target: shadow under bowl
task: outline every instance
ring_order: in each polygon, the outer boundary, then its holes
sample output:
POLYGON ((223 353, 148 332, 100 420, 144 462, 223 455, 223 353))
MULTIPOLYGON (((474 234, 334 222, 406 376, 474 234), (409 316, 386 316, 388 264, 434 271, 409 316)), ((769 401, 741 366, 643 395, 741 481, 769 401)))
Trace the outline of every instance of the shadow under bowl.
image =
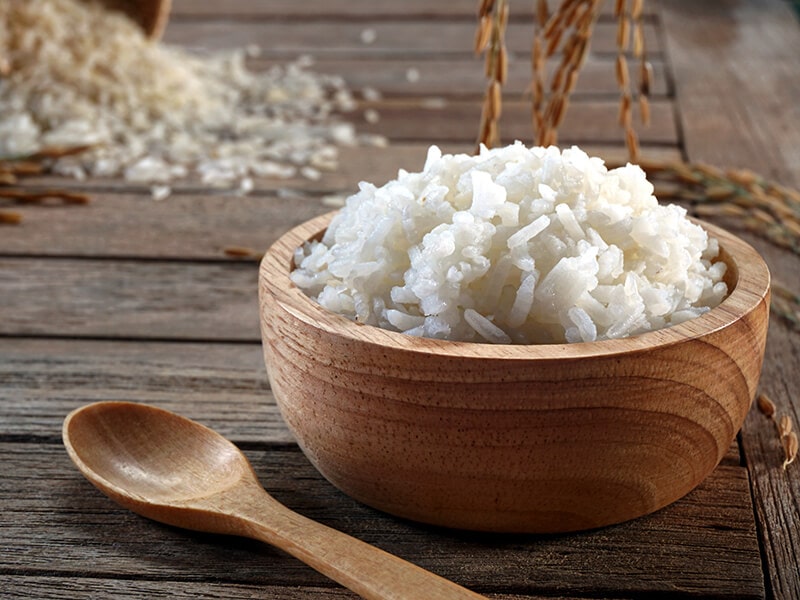
POLYGON ((766 344, 770 277, 764 261, 752 247, 726 231, 706 223, 700 223, 721 244, 720 259, 727 263, 728 298, 706 314, 672 327, 624 339, 575 344, 495 345, 426 339, 357 324, 320 306, 290 281, 294 250, 307 240, 320 238, 333 216, 329 214, 304 223, 285 234, 268 251, 260 266, 259 291, 263 350, 271 387, 283 417, 308 459, 332 484, 361 502, 397 516, 446 527, 503 532, 565 532, 609 525, 650 513, 686 495, 713 471, 737 435, 755 395, 766 344))

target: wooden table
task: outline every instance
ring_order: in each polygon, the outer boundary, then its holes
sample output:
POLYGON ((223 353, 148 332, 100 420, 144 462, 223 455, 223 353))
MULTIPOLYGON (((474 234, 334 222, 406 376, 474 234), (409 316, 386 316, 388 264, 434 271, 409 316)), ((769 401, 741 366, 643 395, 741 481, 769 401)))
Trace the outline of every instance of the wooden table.
MULTIPOLYGON (((781 470, 782 455, 772 423, 753 410, 737 442, 712 475, 688 497, 650 516, 597 531, 561 536, 500 536, 441 530, 395 519, 354 502, 322 479, 299 451, 274 406, 262 363, 256 304, 257 262, 226 257, 226 245, 264 249, 290 226, 328 210, 323 196, 351 192, 361 178, 380 183, 394 176, 398 167, 420 168, 429 142, 449 151, 470 151, 476 134, 483 82, 481 62, 471 55, 475 1, 289 0, 176 0, 167 42, 217 48, 259 43, 266 51, 256 68, 306 52, 316 57, 318 71, 342 74, 356 92, 367 85, 383 92, 383 100, 363 103, 352 115, 360 131, 384 134, 390 147, 345 149, 341 169, 316 181, 260 181, 250 197, 223 196, 184 182, 168 200, 155 203, 143 187, 112 181, 28 180, 31 188, 54 184, 92 192, 94 201, 86 207, 34 206, 22 208, 24 223, 0 229, 0 596, 26 598, 182 598, 349 598, 353 595, 281 552, 251 541, 191 533, 155 524, 118 508, 82 479, 69 460, 60 441, 60 424, 68 411, 91 400, 120 399, 152 403, 190 416, 224 433, 246 451, 266 488, 289 507, 489 596, 499 598, 800 598, 800 464, 781 470), (381 120, 371 125, 362 118, 365 108, 376 108, 381 120), (376 33, 372 44, 361 41, 365 29, 376 33)), ((800 28, 788 5, 780 0, 650 1, 647 5, 648 42, 655 68, 652 127, 641 132, 644 156, 750 168, 790 186, 800 187, 800 28)), ((613 77, 614 24, 607 15, 598 27, 594 46, 561 137, 614 160, 624 157, 613 77)), ((783 412, 800 421, 800 333, 773 317, 762 384, 783 412)), ((528 76, 530 3, 513 3, 508 42, 513 56, 502 132, 506 140, 530 140, 524 91, 528 76)), ((766 258, 776 279, 800 293, 800 258, 745 233, 766 258)))

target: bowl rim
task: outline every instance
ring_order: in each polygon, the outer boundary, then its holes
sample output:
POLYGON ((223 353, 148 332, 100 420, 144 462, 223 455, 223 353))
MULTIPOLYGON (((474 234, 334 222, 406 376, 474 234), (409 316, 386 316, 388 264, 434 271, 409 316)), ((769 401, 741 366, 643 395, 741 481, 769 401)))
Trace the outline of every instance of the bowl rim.
POLYGON ((309 219, 286 232, 270 246, 261 261, 259 269, 260 310, 264 319, 264 295, 268 294, 285 310, 312 328, 362 344, 370 344, 380 348, 451 357, 478 357, 505 360, 558 360, 594 357, 607 357, 639 351, 647 351, 705 337, 730 326, 757 309, 762 302, 768 302, 770 294, 770 274, 765 261, 751 245, 723 228, 699 219, 690 218, 719 242, 721 251, 726 254, 728 267, 736 268, 737 278, 734 288, 720 304, 702 315, 672 326, 628 337, 590 342, 542 344, 499 344, 445 340, 413 336, 357 322, 323 307, 291 281, 289 276, 295 250, 305 242, 322 234, 340 209, 309 219))

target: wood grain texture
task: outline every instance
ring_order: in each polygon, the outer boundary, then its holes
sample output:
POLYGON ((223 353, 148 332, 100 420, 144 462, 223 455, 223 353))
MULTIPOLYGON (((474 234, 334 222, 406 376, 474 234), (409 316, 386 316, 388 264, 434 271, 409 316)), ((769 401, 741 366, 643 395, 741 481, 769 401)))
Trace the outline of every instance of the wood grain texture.
POLYGON ((788 4, 777 0, 725 0, 713 6, 688 0, 661 0, 669 58, 674 71, 687 153, 692 158, 726 166, 748 168, 788 185, 800 186, 800 105, 797 101, 800 96, 800 39, 797 21, 788 4))
POLYGON ((101 402, 83 406, 70 413, 63 422, 63 441, 70 458, 87 479, 118 504, 155 521, 195 531, 242 536, 262 541, 281 549, 368 600, 399 600, 424 597, 434 600, 478 600, 484 597, 391 554, 299 514, 279 503, 262 488, 247 458, 234 444, 210 429, 177 414, 149 405, 125 402, 101 402))
POLYGON ((719 241, 728 269, 730 294, 721 305, 695 320, 640 336, 588 344, 520 346, 457 343, 413 337, 361 325, 326 311, 303 294, 289 279, 294 249, 323 232, 331 218, 329 214, 293 229, 270 248, 260 266, 259 291, 264 354, 272 389, 283 416, 311 461, 331 482, 359 500, 393 514, 438 525, 492 531, 561 532, 608 525, 651 512, 683 496, 713 470, 740 428, 755 394, 765 347, 769 296, 769 274, 763 261, 749 245, 722 230, 706 226, 719 241))
POLYGON ((259 598, 270 598, 286 600, 304 600, 310 597, 326 600, 340 600, 358 598, 348 590, 309 586, 297 587, 217 582, 174 582, 168 588, 160 581, 113 578, 72 578, 48 576, 21 576, 0 574, 0 585, 8 597, 18 599, 24 598, 56 600, 92 600, 111 597, 122 600, 146 598, 152 600, 195 600, 199 598, 224 598, 230 600, 251 600, 259 598))
MULTIPOLYGON (((51 600, 86 600, 107 597, 112 594, 114 598, 122 600, 146 598, 150 600, 194 600, 198 598, 224 598, 230 600, 251 600, 261 598, 281 600, 302 600, 310 598, 317 600, 341 600, 359 598, 356 594, 345 589, 304 586, 299 587, 211 582, 177 582, 167 589, 162 582, 127 579, 111 579, 91 578, 77 581, 58 577, 34 576, 5 576, 0 573, 0 586, 12 598, 47 598, 51 600)), ((487 596, 496 600, 603 600, 599 597, 583 596, 551 596, 507 594, 492 593, 487 596)), ((621 600, 633 600, 622 596, 621 600)))
POLYGON ((249 446, 261 444, 285 444, 293 441, 277 410, 268 385, 260 344, 135 343, 116 341, 0 338, 0 404, 4 407, 0 415, 0 439, 56 438, 65 414, 83 404, 103 400, 137 401, 155 404, 201 421, 224 435, 249 446))
MULTIPOLYGON (((471 96, 478 99, 486 85, 485 75, 474 57, 417 59, 413 58, 362 58, 355 60, 329 57, 323 54, 316 57, 309 70, 343 77, 356 97, 360 99, 362 89, 368 87, 376 89, 386 97, 398 97, 467 98, 471 96), (412 84, 408 81, 408 69, 416 69, 420 78, 412 84)), ((619 91, 616 82, 611 75, 614 71, 614 59, 589 54, 572 97, 573 102, 583 102, 590 98, 607 97, 618 97, 619 91)), ((530 84, 530 65, 524 55, 519 55, 508 64, 508 79, 503 91, 509 99, 525 98, 530 84)), ((652 92, 654 97, 668 96, 671 92, 662 60, 655 59, 653 63, 654 77, 652 92)), ((260 71, 278 64, 290 63, 292 59, 288 58, 250 59, 246 64, 254 71, 260 71)), ((550 62, 550 66, 553 70, 556 66, 550 62)))
POLYGON ((24 226, 7 229, 0 240, 0 255, 28 254, 33 250, 38 256, 65 257, 146 258, 233 262, 224 249, 235 246, 249 248, 258 257, 286 230, 311 218, 331 210, 318 195, 296 192, 289 197, 272 194, 243 197, 191 193, 177 194, 162 202, 154 202, 145 194, 93 192, 91 204, 86 206, 31 206, 20 209, 25 217, 24 226))
MULTIPOLYGON (((473 57, 474 20, 449 22, 444 25, 440 22, 422 19, 413 21, 381 20, 339 21, 333 26, 325 19, 304 21, 242 20, 215 19, 209 20, 171 22, 164 35, 164 41, 171 44, 208 49, 240 48, 250 44, 259 44, 265 57, 294 56, 305 54, 355 58, 398 57, 418 57, 420 61, 435 57, 460 56, 473 57), (365 30, 371 30, 375 34, 373 43, 363 43, 361 36, 365 30)), ((506 37, 510 53, 527 58, 530 54, 531 24, 511 22, 508 27, 506 37)), ((601 22, 596 25, 591 48, 597 54, 616 54, 616 22, 601 22)), ((644 27, 649 53, 655 57, 661 53, 660 40, 653 23, 646 23, 644 27)), ((475 58, 476 67, 480 70, 481 62, 475 58)))
MULTIPOLYGON (((299 512, 479 591, 527 596, 638 597, 668 589, 672 598, 764 598, 746 471, 729 459, 692 493, 671 506, 630 523, 569 536, 510 536, 447 531, 389 517, 350 499, 326 482, 298 450, 280 448, 245 451, 264 486, 276 499, 299 512), (631 557, 636 557, 636 569, 631 569, 631 557)), ((69 580, 81 575, 102 578, 137 579, 146 589, 158 581, 189 588, 215 581, 229 585, 263 585, 275 590, 298 588, 310 598, 317 589, 334 589, 326 579, 282 552, 254 542, 185 531, 157 524, 124 510, 99 493, 73 468, 61 444, 0 443, 0 457, 8 475, 0 479, 0 499, 6 509, 0 513, 0 529, 4 550, 0 555, 0 574, 20 576, 58 575, 69 580)))
MULTIPOLYGON (((423 100, 391 99, 376 103, 363 103, 364 108, 372 108, 377 111, 380 119, 377 123, 363 123, 360 128, 365 132, 384 135, 391 140, 412 141, 428 140, 433 143, 457 141, 462 143, 476 137, 474 132, 463 124, 477 122, 480 116, 480 104, 473 101, 450 101, 442 108, 426 108, 423 100)), ((565 122, 559 129, 559 143, 568 145, 582 141, 598 144, 624 143, 624 132, 617 124, 619 104, 617 98, 570 104, 565 122)), ((675 145, 679 139, 672 106, 668 101, 654 100, 651 104, 651 124, 639 132, 642 143, 675 145)), ((511 143, 518 139, 529 139, 531 130, 529 101, 512 100, 504 101, 500 125, 501 136, 504 143, 511 143)))
POLYGON ((234 341, 255 341, 259 340, 256 292, 257 264, 236 262, 203 264, 190 262, 72 259, 44 261, 30 258, 0 258, 0 285, 4 291, 0 334, 21 335, 116 337, 135 339, 163 339, 234 341))
MULTIPOLYGON (((688 159, 722 165, 748 168, 788 186, 800 187, 800 77, 798 21, 787 3, 769 0, 749 2, 729 0, 711 5, 680 0, 660 0, 669 69, 673 71, 688 159)), ((783 470, 780 465, 783 456, 773 424, 756 412, 748 417, 742 432, 742 445, 750 472, 768 572, 770 593, 780 599, 800 598, 800 514, 797 509, 800 496, 800 478, 796 469, 783 470)), ((778 405, 780 414, 789 414, 796 424, 800 416, 800 335, 776 318, 771 321, 761 386, 778 405)), ((766 259, 775 280, 796 293, 800 292, 800 258, 750 235, 743 234, 766 259)))

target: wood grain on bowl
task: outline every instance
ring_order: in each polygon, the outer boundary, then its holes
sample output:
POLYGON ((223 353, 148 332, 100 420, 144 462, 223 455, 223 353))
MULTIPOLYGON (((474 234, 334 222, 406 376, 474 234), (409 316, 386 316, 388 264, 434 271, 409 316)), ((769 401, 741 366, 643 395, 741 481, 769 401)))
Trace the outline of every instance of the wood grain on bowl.
POLYGON ((162 35, 169 18, 172 0, 102 0, 102 4, 113 10, 121 11, 127 15, 141 27, 147 36, 153 39, 159 39, 162 35))
POLYGON ((721 305, 697 318, 672 327, 629 338, 582 344, 515 346, 463 343, 417 338, 358 324, 323 309, 290 282, 294 248, 325 231, 331 214, 307 222, 284 235, 271 247, 261 264, 259 289, 264 354, 272 389, 284 419, 313 465, 333 484, 360 501, 398 516, 444 526, 488 531, 553 532, 587 529, 620 522, 657 510, 688 493, 715 468, 739 430, 755 394, 765 349, 769 300, 769 274, 763 260, 749 245, 719 228, 702 224, 721 243, 721 259, 728 263, 731 292, 721 305))

